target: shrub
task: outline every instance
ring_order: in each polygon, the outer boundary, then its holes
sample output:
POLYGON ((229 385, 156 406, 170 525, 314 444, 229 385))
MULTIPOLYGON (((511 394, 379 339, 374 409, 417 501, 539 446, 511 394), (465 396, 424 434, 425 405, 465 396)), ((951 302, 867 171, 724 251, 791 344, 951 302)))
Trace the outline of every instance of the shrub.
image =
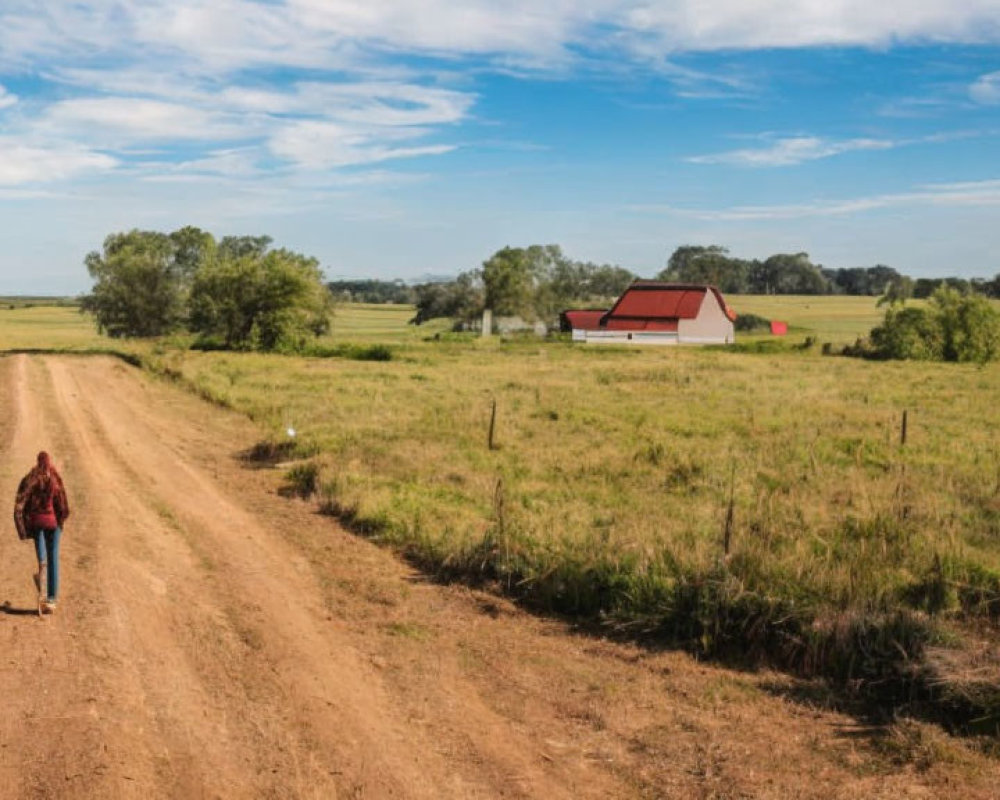
POLYGON ((298 464, 289 469, 285 476, 287 483, 287 493, 296 495, 304 499, 311 497, 317 490, 320 471, 318 464, 311 462, 298 464))
POLYGON ((927 308, 902 308, 895 306, 888 308, 883 324, 872 330, 869 347, 857 346, 848 353, 877 358, 986 363, 1000 356, 1000 314, 985 297, 972 294, 962 295, 950 287, 943 286, 934 293, 927 308))
POLYGON ((770 330, 770 320, 755 314, 749 313, 738 315, 734 323, 734 329, 739 332, 748 332, 760 330, 770 330))

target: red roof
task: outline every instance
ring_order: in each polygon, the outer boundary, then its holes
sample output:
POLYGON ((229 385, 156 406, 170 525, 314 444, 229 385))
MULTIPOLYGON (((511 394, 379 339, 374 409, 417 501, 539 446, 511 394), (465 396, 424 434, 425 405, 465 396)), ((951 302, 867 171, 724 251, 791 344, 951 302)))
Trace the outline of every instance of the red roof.
POLYGON ((711 292, 730 320, 735 319, 735 315, 725 303, 716 287, 705 285, 677 284, 654 281, 636 281, 629 287, 603 319, 602 324, 607 327, 621 329, 628 327, 618 323, 628 321, 633 329, 638 321, 673 321, 674 325, 678 319, 693 319, 697 317, 707 293, 711 292))
POLYGON ((563 312, 563 316, 568 324, 568 328, 572 330, 599 330, 601 318, 607 313, 605 310, 568 310, 563 312))

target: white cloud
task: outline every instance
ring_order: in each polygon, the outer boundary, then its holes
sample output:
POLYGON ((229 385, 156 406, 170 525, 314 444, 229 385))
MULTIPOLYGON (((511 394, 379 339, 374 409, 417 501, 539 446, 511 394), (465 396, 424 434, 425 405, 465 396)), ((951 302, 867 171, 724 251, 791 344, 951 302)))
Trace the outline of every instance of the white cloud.
POLYGON ((499 65, 553 66, 566 64, 578 48, 662 54, 690 51, 838 45, 883 46, 897 42, 946 42, 995 43, 1000 41, 1000 2, 996 0, 913 0, 903 9, 896 3, 873 3, 867 0, 549 0, 543 4, 530 0, 390 0, 286 0, 274 3, 251 0, 91 0, 49 0, 40 8, 36 0, 6 0, 0 14, 0 58, 9 63, 22 63, 40 57, 73 59, 98 53, 130 58, 134 53, 179 60, 210 71, 277 65, 346 69, 371 63, 373 52, 417 52, 445 56, 492 56, 499 65))
MULTIPOLYGON (((447 145, 397 146, 388 144, 385 135, 374 135, 367 131, 331 122, 305 120, 283 127, 270 138, 269 147, 272 153, 301 167, 326 169, 427 155, 439 155, 455 148, 447 145)), ((403 139, 413 138, 419 132, 400 131, 392 138, 403 139)))
POLYGON ((628 2, 623 15, 625 30, 650 37, 669 50, 702 50, 843 45, 880 46, 899 41, 996 42, 1000 36, 1000 4, 993 0, 915 0, 902 7, 894 3, 874 3, 867 0, 683 0, 679 2, 628 2))
POLYGON ((15 105, 18 101, 18 97, 12 93, 8 92, 4 86, 0 84, 0 109, 6 108, 15 105))
POLYGON ((981 181, 935 184, 916 187, 912 191, 859 197, 836 201, 764 206, 737 206, 720 209, 695 209, 666 205, 635 205, 631 207, 635 212, 673 215, 708 221, 728 221, 739 222, 773 220, 792 220, 805 218, 843 216, 871 210, 909 206, 951 207, 964 206, 1000 206, 1000 178, 981 181))
POLYGON ((318 116, 364 124, 382 126, 434 125, 458 122, 465 118, 475 99, 473 94, 420 85, 392 82, 300 82, 283 91, 235 86, 225 90, 218 96, 218 102, 234 110, 286 115, 291 114, 318 116))
POLYGON ((981 104, 988 105, 1000 104, 1000 71, 994 72, 982 75, 979 79, 970 86, 969 93, 973 100, 981 104))
POLYGON ((70 179, 88 173, 112 170, 117 164, 115 159, 107 155, 74 145, 59 146, 35 146, 5 137, 0 140, 0 186, 13 186, 70 179))
POLYGON ((689 162, 703 164, 723 164, 750 167, 774 167, 794 165, 808 161, 826 158, 852 151, 867 150, 886 150, 896 146, 895 142, 879 139, 860 138, 838 141, 831 141, 812 136, 798 136, 779 139, 766 147, 740 149, 713 154, 690 157, 689 162))
POLYGON ((228 119, 221 115, 189 105, 137 98, 121 97, 102 97, 65 100, 52 105, 44 115, 43 125, 85 138, 98 138, 118 144, 145 141, 209 140, 238 137, 247 131, 236 120, 228 119))

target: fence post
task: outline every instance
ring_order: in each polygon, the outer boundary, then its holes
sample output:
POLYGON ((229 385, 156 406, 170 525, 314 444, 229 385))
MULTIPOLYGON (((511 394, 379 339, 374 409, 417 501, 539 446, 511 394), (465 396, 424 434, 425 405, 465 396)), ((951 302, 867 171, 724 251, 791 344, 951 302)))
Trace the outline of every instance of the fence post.
POLYGON ((497 406, 497 402, 495 398, 492 401, 489 427, 488 434, 488 449, 492 451, 496 449, 494 437, 497 406))

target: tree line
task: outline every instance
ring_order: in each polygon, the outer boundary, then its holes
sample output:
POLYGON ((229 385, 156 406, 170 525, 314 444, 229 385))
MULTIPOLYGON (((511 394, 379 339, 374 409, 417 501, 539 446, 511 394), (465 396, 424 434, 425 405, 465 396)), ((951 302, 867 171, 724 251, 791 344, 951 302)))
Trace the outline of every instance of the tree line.
POLYGON ((412 321, 417 324, 438 317, 448 317, 463 321, 475 320, 486 307, 499 316, 518 316, 527 321, 552 321, 569 305, 575 303, 605 303, 621 294, 637 276, 628 270, 614 265, 575 261, 565 256, 558 245, 534 245, 527 247, 506 247, 496 252, 477 269, 465 271, 452 281, 414 286, 417 312, 412 321))
POLYGON ((812 263, 807 253, 775 254, 763 260, 730 256, 727 249, 718 245, 702 246, 685 245, 677 248, 669 258, 665 269, 658 274, 658 279, 716 285, 722 292, 736 294, 781 294, 878 296, 928 298, 941 286, 948 286, 963 294, 974 292, 1000 298, 1000 273, 991 279, 937 278, 911 278, 888 266, 879 264, 871 267, 828 268, 812 263))
MULTIPOLYGON (((422 284, 410 287, 407 300, 418 308, 412 321, 418 324, 434 317, 449 317, 465 322, 474 319, 487 307, 498 315, 516 315, 528 320, 554 320, 558 312, 572 305, 606 304, 618 297, 638 275, 618 266, 575 261, 566 257, 558 245, 534 245, 523 248, 506 247, 493 254, 479 269, 465 271, 451 281, 422 284)), ((885 298, 890 301, 929 297, 942 285, 964 294, 977 293, 1000 298, 1000 273, 991 280, 953 278, 913 279, 886 265, 831 269, 812 263, 807 253, 779 253, 762 260, 731 256, 727 248, 716 245, 682 245, 673 251, 662 270, 654 276, 656 280, 714 285, 728 294, 860 295, 885 298)))
POLYGON ((95 283, 90 293, 81 299, 81 308, 92 313, 99 330, 110 337, 154 337, 184 331, 197 334, 201 345, 232 349, 295 350, 329 329, 333 299, 324 284, 317 259, 282 248, 273 248, 269 236, 225 236, 218 240, 211 234, 191 225, 169 233, 138 230, 112 234, 105 238, 102 250, 89 253, 84 262, 95 283))

